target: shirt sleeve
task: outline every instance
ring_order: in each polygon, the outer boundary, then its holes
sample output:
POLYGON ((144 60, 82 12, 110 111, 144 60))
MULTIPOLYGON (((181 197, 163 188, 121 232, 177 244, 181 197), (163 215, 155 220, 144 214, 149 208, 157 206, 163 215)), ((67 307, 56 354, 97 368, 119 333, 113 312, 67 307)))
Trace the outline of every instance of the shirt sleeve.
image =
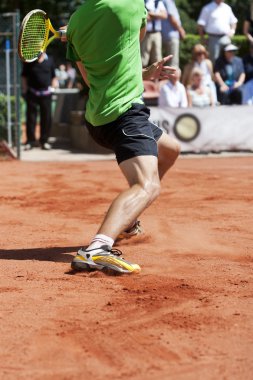
POLYGON ((230 25, 233 24, 237 23, 238 21, 238 20, 235 16, 231 8, 230 9, 230 25))
POLYGON ((145 27, 147 22, 147 10, 144 6, 144 13, 142 18, 141 29, 145 27))
POLYGON ((170 0, 166 2, 166 6, 168 14, 173 16, 174 15, 174 11, 172 2, 170 0))
POLYGON ((163 1, 160 1, 158 4, 158 11, 166 11, 165 5, 164 5, 163 1))
POLYGON ((67 47, 67 51, 66 56, 67 60, 73 61, 75 62, 80 61, 80 58, 76 52, 74 46, 69 42, 68 41, 67 47))
POLYGON ((205 8, 202 8, 200 15, 198 19, 197 24, 202 26, 206 26, 208 21, 208 11, 207 7, 203 7, 205 8))

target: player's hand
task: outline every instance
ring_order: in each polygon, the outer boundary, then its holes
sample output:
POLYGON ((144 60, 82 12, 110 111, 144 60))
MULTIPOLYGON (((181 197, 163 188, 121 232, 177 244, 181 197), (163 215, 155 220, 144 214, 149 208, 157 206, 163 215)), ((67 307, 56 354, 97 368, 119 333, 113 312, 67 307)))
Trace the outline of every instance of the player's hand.
POLYGON ((143 80, 164 80, 172 78, 174 78, 176 70, 178 70, 176 68, 169 66, 164 66, 172 57, 172 55, 168 55, 170 56, 165 57, 160 61, 156 62, 144 69, 143 70, 143 80))
MULTIPOLYGON (((61 42, 67 42, 67 37, 66 32, 61 38, 61 42)), ((67 24, 66 26, 60 27, 59 30, 63 30, 63 31, 67 32, 67 24)))

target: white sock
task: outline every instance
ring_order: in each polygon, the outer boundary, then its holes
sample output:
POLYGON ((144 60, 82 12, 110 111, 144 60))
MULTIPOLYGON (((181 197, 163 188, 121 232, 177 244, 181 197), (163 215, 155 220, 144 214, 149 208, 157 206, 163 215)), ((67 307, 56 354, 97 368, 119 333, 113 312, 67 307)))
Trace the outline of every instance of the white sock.
POLYGON ((96 249, 99 248, 104 245, 109 246, 110 248, 113 246, 114 242, 114 240, 108 236, 101 234, 97 234, 93 239, 90 244, 87 248, 86 250, 96 249))

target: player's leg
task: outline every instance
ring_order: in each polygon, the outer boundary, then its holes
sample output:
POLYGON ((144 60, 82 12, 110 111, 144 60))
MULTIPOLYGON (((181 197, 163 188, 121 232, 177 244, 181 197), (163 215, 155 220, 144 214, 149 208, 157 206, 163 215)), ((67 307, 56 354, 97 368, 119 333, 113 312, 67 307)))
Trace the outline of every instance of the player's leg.
MULTIPOLYGON (((158 169, 160 181, 166 173, 173 165, 178 157, 180 150, 180 144, 174 139, 170 137, 170 136, 163 132, 157 143, 158 145, 158 169)), ((126 238, 138 235, 142 232, 142 228, 139 221, 136 220, 128 226, 126 231, 120 234, 118 238, 126 238)), ((156 126, 154 126, 154 134, 155 132, 156 126)), ((131 183, 128 184, 131 186, 131 183)))
POLYGON ((124 161, 119 165, 130 186, 128 189, 119 194, 117 198, 112 203, 98 232, 98 234, 102 234, 111 237, 114 241, 119 234, 130 226, 142 212, 145 208, 149 206, 155 198, 159 195, 160 189, 160 182, 157 167, 157 158, 153 156, 140 156, 124 161))
POLYGON ((140 269, 138 265, 129 263, 122 259, 117 258, 112 247, 117 236, 131 224, 135 221, 138 215, 158 196, 160 189, 160 182, 158 170, 157 147, 157 141, 163 132, 156 127, 156 136, 153 132, 153 124, 149 122, 149 110, 142 104, 133 104, 131 108, 123 115, 115 121, 106 125, 94 127, 87 122, 87 126, 92 136, 96 142, 110 148, 115 152, 117 160, 121 169, 129 184, 129 188, 119 194, 117 198, 113 201, 96 235, 86 249, 80 249, 72 262, 72 268, 81 270, 89 268, 99 269, 110 268, 116 271, 127 273, 138 272, 140 269))
POLYGON ((76 270, 99 269, 97 270, 107 269, 123 273, 138 273, 140 269, 139 265, 128 262, 117 256, 122 253, 117 250, 112 250, 111 247, 119 233, 128 227, 148 205, 159 195, 160 187, 160 182, 158 172, 157 157, 153 156, 141 156, 126 160, 120 163, 120 167, 130 186, 130 188, 120 193, 116 199, 112 203, 95 237, 90 245, 87 249, 80 249, 72 262, 72 268, 76 270))
POLYGON ((158 146, 158 164, 159 176, 161 180, 165 174, 173 165, 178 157, 178 156, 180 152, 180 144, 174 139, 164 132, 163 133, 157 142, 158 146))

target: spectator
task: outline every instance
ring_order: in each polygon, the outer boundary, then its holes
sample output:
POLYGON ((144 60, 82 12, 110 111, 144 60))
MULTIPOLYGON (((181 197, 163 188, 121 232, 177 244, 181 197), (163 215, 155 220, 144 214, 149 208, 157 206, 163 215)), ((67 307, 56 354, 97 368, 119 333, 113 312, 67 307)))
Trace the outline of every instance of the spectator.
POLYGON ((253 41, 250 45, 249 54, 243 58, 243 61, 245 73, 246 77, 244 86, 243 87, 243 99, 242 103, 245 104, 253 104, 253 41))
POLYGON ((63 64, 61 64, 58 69, 57 67, 55 71, 56 72, 56 76, 58 80, 59 86, 61 88, 65 88, 66 86, 68 75, 66 71, 66 66, 63 64))
POLYGON ((141 44, 141 50, 143 68, 147 66, 162 59, 162 38, 161 33, 162 27, 161 20, 167 18, 166 10, 162 0, 145 0, 145 5, 148 12, 147 19, 148 20, 146 30, 146 34, 141 44))
POLYGON ((191 107, 200 107, 213 106, 214 102, 213 101, 211 92, 210 88, 204 86, 203 83, 203 75, 202 71, 198 68, 194 68, 191 74, 190 85, 187 89, 188 103, 190 108, 191 107))
POLYGON ((191 74, 194 68, 198 68, 202 71, 203 77, 203 85, 210 88, 212 95, 213 100, 216 105, 217 101, 217 97, 216 88, 215 84, 213 80, 214 75, 213 72, 213 66, 211 60, 207 59, 208 55, 206 47, 200 44, 196 44, 193 48, 192 53, 192 59, 190 63, 185 66, 183 73, 182 82, 186 88, 190 85, 191 74))
POLYGON ((48 142, 51 126, 51 91, 50 86, 54 87, 58 87, 58 83, 55 72, 55 68, 53 60, 44 52, 37 61, 30 63, 24 63, 22 74, 22 93, 27 102, 26 121, 26 128, 27 140, 25 146, 26 150, 32 149, 36 144, 36 139, 35 132, 37 116, 37 106, 39 106, 40 112, 40 144, 42 149, 47 150, 51 149, 51 146, 48 142))
POLYGON ((249 10, 247 13, 246 20, 244 21, 243 28, 243 32, 244 34, 251 44, 253 44, 253 1, 251 1, 250 4, 249 10))
POLYGON ((180 39, 184 39, 186 34, 184 29, 182 26, 180 16, 174 0, 163 0, 168 14, 167 19, 162 21, 162 36, 163 50, 166 55, 173 55, 171 62, 171 66, 179 67, 179 51, 180 39))
POLYGON ((69 61, 66 66, 67 80, 66 87, 69 88, 73 88, 75 86, 76 76, 76 72, 75 67, 74 69, 72 65, 69 61))
POLYGON ((231 43, 231 38, 235 33, 237 23, 237 19, 233 13, 232 9, 229 5, 225 4, 223 0, 214 0, 202 8, 198 21, 198 31, 200 35, 202 43, 204 44, 204 34, 207 33, 208 35, 208 49, 211 61, 212 61, 214 65, 216 59, 219 57, 222 47, 227 44, 231 43))
POLYGON ((234 44, 230 44, 225 47, 223 52, 220 57, 216 61, 214 70, 215 74, 215 77, 218 89, 218 99, 221 104, 229 105, 230 104, 242 104, 242 86, 245 80, 245 74, 244 69, 243 62, 241 58, 235 56, 235 54, 238 49, 234 44))
POLYGON ((186 92, 184 85, 180 82, 181 74, 181 70, 179 69, 178 68, 174 75, 174 78, 172 78, 161 87, 160 94, 158 102, 159 106, 166 106, 176 108, 186 108, 188 105, 187 97, 186 92))

